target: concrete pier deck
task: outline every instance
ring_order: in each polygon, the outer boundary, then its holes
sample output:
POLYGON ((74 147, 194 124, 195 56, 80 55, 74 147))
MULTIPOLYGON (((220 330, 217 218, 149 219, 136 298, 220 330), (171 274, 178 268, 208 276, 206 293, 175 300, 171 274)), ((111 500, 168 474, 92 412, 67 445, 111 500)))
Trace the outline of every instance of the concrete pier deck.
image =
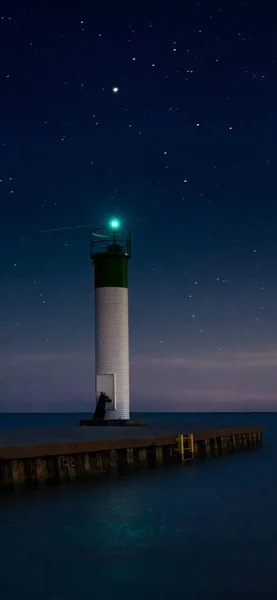
POLYGON ((130 428, 106 427, 82 427, 0 430, 0 487, 14 487, 20 485, 37 485, 41 483, 53 483, 92 476, 98 473, 166 464, 180 461, 179 440, 181 434, 185 458, 209 457, 244 450, 258 448, 262 445, 262 427, 243 427, 227 428, 205 431, 187 431, 177 425, 134 427, 130 428))

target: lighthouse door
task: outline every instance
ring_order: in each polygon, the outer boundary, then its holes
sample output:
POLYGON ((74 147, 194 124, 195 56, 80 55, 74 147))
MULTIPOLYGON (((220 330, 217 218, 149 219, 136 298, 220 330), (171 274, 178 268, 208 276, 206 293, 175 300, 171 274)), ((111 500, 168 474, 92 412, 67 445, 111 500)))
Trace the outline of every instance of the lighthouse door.
POLYGON ((116 406, 115 397, 115 374, 97 374, 96 379, 96 395, 97 401, 101 392, 106 393, 113 402, 106 404, 106 412, 110 412, 111 410, 115 410, 116 406))

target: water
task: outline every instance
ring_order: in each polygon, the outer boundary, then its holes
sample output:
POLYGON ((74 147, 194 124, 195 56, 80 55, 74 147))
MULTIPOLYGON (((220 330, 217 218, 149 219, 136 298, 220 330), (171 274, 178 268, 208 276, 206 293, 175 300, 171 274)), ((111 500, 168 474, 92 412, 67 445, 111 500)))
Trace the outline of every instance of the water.
MULTIPOLYGON (((126 600, 170 599, 181 592, 184 597, 189 594, 196 600, 205 597, 215 600, 254 599, 273 595, 277 585, 277 482, 276 478, 277 460, 277 413, 221 414, 180 414, 144 415, 150 423, 173 422, 185 423, 186 428, 261 424, 265 427, 264 448, 259 451, 164 468, 97 484, 87 483, 0 495, 0 556, 1 598, 12 600, 25 597, 29 600, 111 600, 115 598, 126 600)), ((83 415, 0 415, 0 427, 74 425, 83 415)))

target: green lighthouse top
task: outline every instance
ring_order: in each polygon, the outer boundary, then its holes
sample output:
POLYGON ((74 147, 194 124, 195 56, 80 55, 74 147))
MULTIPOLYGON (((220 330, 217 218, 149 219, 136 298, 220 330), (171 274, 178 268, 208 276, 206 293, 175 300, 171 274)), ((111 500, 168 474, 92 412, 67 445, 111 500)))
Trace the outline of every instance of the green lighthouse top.
POLYGON ((95 288, 102 287, 128 287, 128 270, 127 265, 128 261, 131 257, 131 244, 130 231, 126 234, 125 239, 119 239, 117 232, 120 223, 117 220, 117 225, 111 226, 111 230, 97 229, 91 232, 91 259, 94 265, 95 283, 95 288))

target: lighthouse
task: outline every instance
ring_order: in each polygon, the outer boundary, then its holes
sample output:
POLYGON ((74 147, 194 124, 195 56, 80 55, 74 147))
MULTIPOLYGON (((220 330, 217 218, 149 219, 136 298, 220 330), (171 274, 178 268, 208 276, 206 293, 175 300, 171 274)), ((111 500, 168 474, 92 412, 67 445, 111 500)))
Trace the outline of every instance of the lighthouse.
POLYGON ((95 382, 96 404, 102 391, 109 397, 110 402, 106 404, 105 420, 114 421, 128 421, 130 417, 129 378, 129 327, 128 304, 128 262, 131 257, 131 248, 130 231, 124 236, 120 235, 120 222, 116 219, 111 219, 108 229, 98 229, 93 231, 91 235, 91 258, 94 268, 95 308, 95 382))

